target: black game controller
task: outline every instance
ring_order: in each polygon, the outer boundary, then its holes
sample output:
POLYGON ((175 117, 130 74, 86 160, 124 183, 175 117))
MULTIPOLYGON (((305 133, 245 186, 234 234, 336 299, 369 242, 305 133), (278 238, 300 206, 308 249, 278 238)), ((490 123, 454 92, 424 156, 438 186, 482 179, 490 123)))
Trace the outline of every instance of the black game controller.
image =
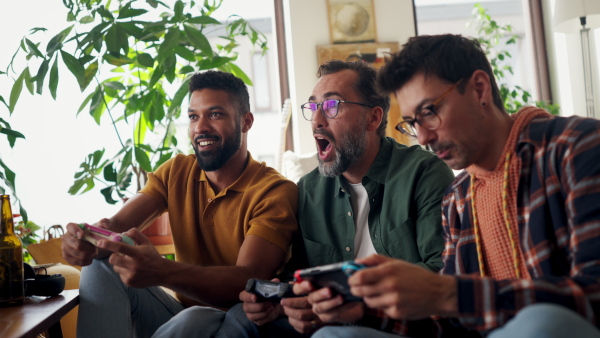
POLYGON ((257 295, 258 301, 264 301, 279 302, 282 298, 295 297, 299 297, 293 293, 292 288, 293 284, 282 282, 277 282, 252 278, 247 281, 245 290, 250 293, 257 295))
POLYGON ((34 269, 28 264, 24 262, 24 276, 25 296, 45 296, 50 297, 58 295, 64 290, 66 279, 60 274, 49 275, 45 274, 36 274, 34 269))

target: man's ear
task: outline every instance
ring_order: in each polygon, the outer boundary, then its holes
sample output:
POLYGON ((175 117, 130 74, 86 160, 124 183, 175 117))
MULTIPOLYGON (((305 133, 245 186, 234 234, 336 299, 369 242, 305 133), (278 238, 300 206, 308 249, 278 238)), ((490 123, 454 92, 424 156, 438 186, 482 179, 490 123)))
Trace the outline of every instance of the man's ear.
POLYGON ((368 131, 372 131, 377 130, 381 123, 382 123, 383 115, 383 110, 381 107, 377 106, 372 108, 367 112, 367 116, 366 119, 367 125, 366 127, 368 131))
POLYGON ((480 102, 486 102, 492 105, 493 101, 491 89, 492 88, 489 76, 485 71, 481 70, 475 70, 471 77, 471 82, 475 90, 477 96, 476 99, 480 102))
POLYGON ((253 114, 252 112, 247 112, 242 115, 242 131, 243 133, 247 133, 251 128, 253 124, 254 119, 253 114))

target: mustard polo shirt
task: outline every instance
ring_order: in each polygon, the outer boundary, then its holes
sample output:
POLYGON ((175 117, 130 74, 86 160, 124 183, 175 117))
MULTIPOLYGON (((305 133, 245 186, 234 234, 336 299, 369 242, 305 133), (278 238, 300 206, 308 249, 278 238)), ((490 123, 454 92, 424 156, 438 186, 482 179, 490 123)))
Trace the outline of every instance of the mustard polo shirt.
MULTIPOLYGON (((175 249, 177 261, 203 266, 235 266, 241 245, 246 235, 255 235, 276 245, 287 253, 292 237, 298 229, 296 217, 298 192, 296 184, 286 179, 274 169, 266 166, 264 162, 256 162, 248 152, 249 157, 247 165, 241 176, 232 184, 216 195, 207 180, 205 172, 199 168, 195 156, 180 154, 164 163, 153 173, 148 173, 148 182, 140 192, 155 198, 161 212, 168 211, 175 249)), ((177 295, 184 305, 189 306, 197 303, 177 295)))

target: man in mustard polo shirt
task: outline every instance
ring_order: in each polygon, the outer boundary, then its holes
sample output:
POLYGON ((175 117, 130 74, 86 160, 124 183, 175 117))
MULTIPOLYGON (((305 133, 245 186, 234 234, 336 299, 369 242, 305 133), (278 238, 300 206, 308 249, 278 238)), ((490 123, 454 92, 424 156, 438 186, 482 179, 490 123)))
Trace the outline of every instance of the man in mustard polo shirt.
MULTIPOLYGON (((101 220, 96 225, 118 232, 123 232, 134 239, 136 246, 99 240, 97 248, 82 240, 83 232, 74 222, 67 225, 67 235, 63 237, 63 255, 69 263, 84 266, 81 279, 78 337, 144 337, 153 335, 160 326, 188 307, 198 304, 226 308, 238 301, 238 295, 249 278, 271 279, 284 263, 289 244, 296 230, 297 186, 274 170, 254 160, 247 150, 247 133, 255 120, 249 108, 249 96, 245 84, 238 78, 228 73, 209 71, 193 75, 190 80, 189 133, 195 155, 178 155, 150 174, 147 186, 126 203, 113 217, 101 220), (148 240, 139 230, 168 210, 176 253, 176 262, 161 257, 148 240), (176 298, 171 297, 160 286, 175 290, 176 298)), ((202 318, 204 330, 219 329, 224 312, 209 309, 202 318)), ((185 317, 185 311, 179 315, 185 317)))

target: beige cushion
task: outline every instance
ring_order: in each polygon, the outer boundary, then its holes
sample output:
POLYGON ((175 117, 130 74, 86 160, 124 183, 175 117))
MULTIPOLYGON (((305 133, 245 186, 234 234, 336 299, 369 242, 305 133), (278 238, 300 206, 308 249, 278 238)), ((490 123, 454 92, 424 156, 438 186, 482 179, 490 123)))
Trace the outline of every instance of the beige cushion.
POLYGON ((318 160, 316 156, 316 152, 305 154, 297 154, 289 150, 284 153, 283 157, 282 166, 282 174, 287 178, 292 181, 297 182, 300 178, 308 173, 314 169, 318 166, 318 160))

